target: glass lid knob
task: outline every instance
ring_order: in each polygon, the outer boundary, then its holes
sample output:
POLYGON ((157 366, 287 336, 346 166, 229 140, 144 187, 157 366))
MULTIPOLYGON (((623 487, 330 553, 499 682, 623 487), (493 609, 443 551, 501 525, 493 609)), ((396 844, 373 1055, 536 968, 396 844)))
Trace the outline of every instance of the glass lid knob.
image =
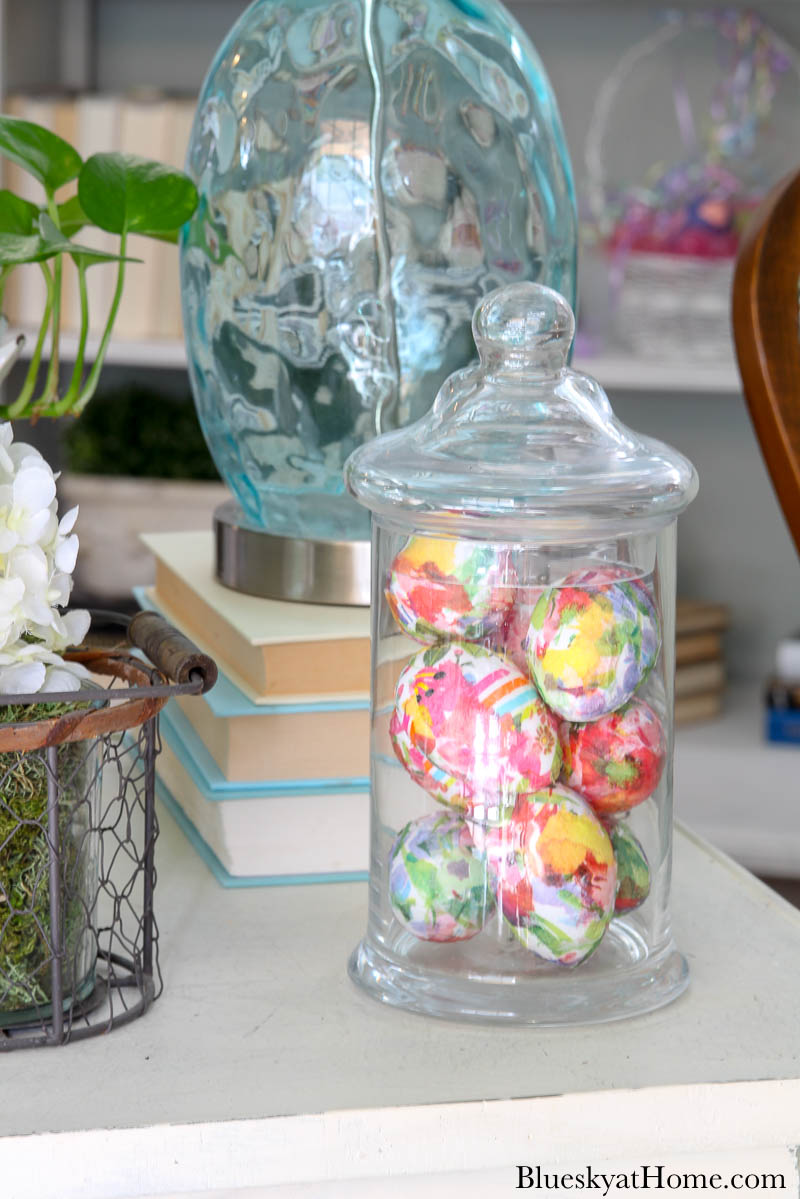
POLYGON ((473 334, 481 361, 489 372, 524 372, 557 373, 565 368, 575 329, 574 317, 569 304, 558 292, 540 284, 521 282, 502 287, 488 294, 477 307, 473 319, 473 334))

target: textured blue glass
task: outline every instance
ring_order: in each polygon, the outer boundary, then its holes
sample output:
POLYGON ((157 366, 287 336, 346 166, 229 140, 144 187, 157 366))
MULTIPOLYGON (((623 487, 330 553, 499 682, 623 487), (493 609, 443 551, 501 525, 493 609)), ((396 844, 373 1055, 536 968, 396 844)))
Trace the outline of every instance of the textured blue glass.
POLYGON ((368 536, 368 514, 345 493, 341 469, 352 449, 381 432, 405 425, 425 414, 445 377, 476 357, 469 323, 478 298, 506 282, 543 281, 574 302, 576 223, 570 166, 555 102, 541 63, 523 31, 499 4, 448 0, 347 0, 319 7, 297 0, 257 0, 238 21, 220 49, 201 92, 187 163, 200 191, 200 205, 182 240, 181 267, 190 372, 200 419, 218 468, 252 521, 276 534, 323 538, 368 536))

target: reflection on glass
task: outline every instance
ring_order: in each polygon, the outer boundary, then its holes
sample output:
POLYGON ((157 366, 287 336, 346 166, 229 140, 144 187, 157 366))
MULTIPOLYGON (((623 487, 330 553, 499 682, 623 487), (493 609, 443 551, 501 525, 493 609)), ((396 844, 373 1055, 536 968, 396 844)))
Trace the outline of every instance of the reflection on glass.
POLYGON ((570 171, 558 115, 543 68, 523 32, 494 0, 481 9, 450 1, 366 0, 311 8, 302 0, 256 3, 235 26, 213 64, 200 99, 187 162, 202 195, 198 212, 183 237, 182 276, 190 367, 200 418, 220 470, 253 521, 276 533, 321 537, 367 535, 367 517, 343 491, 341 468, 351 450, 377 432, 410 422, 426 411, 445 376, 474 357, 469 318, 478 298, 504 282, 537 278, 574 299, 575 221, 570 171))

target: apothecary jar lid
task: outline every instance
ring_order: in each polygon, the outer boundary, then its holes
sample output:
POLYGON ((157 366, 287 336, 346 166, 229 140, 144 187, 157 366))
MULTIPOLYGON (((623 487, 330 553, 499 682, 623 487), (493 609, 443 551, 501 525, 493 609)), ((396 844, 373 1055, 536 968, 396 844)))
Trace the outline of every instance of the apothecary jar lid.
POLYGON ((654 528, 669 522, 690 503, 697 491, 697 475, 691 463, 668 445, 633 432, 615 417, 605 392, 594 379, 566 365, 576 323, 567 301, 554 290, 535 283, 516 283, 489 293, 476 308, 472 328, 480 360, 448 377, 428 414, 413 425, 360 446, 345 465, 346 484, 353 495, 381 518, 442 532, 541 540, 654 528))

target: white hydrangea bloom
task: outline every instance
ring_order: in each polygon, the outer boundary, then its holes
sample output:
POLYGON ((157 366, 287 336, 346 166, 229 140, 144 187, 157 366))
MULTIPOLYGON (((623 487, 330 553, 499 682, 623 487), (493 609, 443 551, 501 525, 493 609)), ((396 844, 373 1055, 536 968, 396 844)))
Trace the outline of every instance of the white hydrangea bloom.
POLYGON ((89 628, 89 614, 84 611, 61 612, 69 600, 79 541, 73 530, 78 513, 77 506, 58 519, 55 476, 46 461, 32 446, 14 442, 11 422, 0 423, 0 693, 16 694, 78 689, 87 672, 78 664, 65 662, 60 655, 69 647, 81 643, 89 628))

